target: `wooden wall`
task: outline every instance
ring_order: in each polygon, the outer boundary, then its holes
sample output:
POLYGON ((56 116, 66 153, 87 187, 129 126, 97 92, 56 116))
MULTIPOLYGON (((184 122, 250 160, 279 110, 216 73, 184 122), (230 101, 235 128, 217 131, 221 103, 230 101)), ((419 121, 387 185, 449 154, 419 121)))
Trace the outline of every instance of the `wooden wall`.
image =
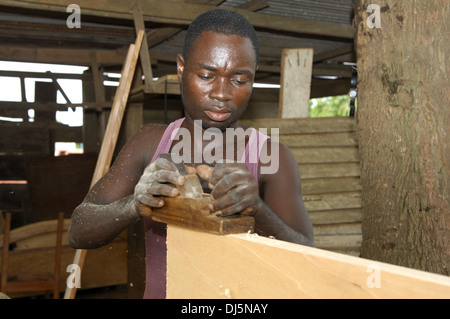
POLYGON ((288 146, 297 160, 302 180, 302 193, 304 202, 313 223, 316 247, 342 253, 359 256, 362 235, 361 224, 362 218, 360 173, 358 145, 356 135, 356 124, 353 118, 336 117, 334 118, 278 119, 259 119, 242 121, 245 125, 257 128, 279 128, 280 142, 288 146))

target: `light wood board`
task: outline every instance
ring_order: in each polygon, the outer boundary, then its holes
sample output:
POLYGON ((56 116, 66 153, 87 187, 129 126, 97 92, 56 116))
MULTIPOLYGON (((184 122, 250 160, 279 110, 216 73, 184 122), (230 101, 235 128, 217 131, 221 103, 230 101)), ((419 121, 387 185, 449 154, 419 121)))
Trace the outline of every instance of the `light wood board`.
POLYGON ((443 276, 332 252, 285 242, 250 234, 240 234, 221 236, 169 226, 167 236, 167 298, 244 298, 267 298, 271 299, 308 298, 450 298, 450 278, 443 276))

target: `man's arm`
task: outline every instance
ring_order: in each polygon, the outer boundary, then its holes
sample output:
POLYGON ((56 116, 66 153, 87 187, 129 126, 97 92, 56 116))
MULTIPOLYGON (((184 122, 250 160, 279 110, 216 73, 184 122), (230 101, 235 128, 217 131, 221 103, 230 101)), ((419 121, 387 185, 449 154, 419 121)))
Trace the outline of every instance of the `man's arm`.
POLYGON ((310 246, 314 246, 313 231, 312 224, 302 199, 301 186, 301 181, 297 163, 289 149, 282 144, 279 144, 279 167, 276 173, 262 175, 261 196, 262 200, 255 216, 258 233, 265 236, 272 236, 278 239, 310 246))
POLYGON ((119 233, 132 224, 140 219, 140 217, 134 208, 133 199, 133 195, 129 195, 112 203, 104 205, 97 204, 87 201, 85 201, 74 210, 71 221, 68 233, 69 243, 72 248, 81 249, 88 249, 97 248, 105 245, 112 241, 119 233))
POLYGON ((93 186, 82 203, 73 212, 68 233, 69 243, 73 248, 84 249, 97 248, 106 244, 113 240, 119 233, 142 217, 148 215, 152 207, 160 207, 164 203, 153 195, 176 196, 177 189, 166 184, 170 182, 175 185, 184 182, 173 164, 163 159, 159 159, 147 166, 158 144, 152 145, 149 141, 160 141, 156 137, 162 135, 163 129, 151 127, 145 127, 128 142, 121 151, 110 170, 93 186))

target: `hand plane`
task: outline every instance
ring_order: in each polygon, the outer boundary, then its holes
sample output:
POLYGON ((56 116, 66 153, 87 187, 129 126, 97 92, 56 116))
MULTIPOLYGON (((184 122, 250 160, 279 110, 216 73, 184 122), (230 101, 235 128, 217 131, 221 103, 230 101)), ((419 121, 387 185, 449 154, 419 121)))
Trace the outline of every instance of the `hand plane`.
POLYGON ((212 199, 210 194, 204 193, 197 173, 189 173, 181 159, 173 160, 172 154, 161 154, 158 156, 168 160, 174 163, 180 174, 185 177, 185 183, 181 186, 176 186, 179 191, 179 195, 175 197, 164 197, 164 206, 157 208, 152 208, 151 217, 153 220, 195 230, 218 234, 225 234, 253 232, 255 221, 252 216, 236 215, 224 217, 214 215, 209 205, 212 199))

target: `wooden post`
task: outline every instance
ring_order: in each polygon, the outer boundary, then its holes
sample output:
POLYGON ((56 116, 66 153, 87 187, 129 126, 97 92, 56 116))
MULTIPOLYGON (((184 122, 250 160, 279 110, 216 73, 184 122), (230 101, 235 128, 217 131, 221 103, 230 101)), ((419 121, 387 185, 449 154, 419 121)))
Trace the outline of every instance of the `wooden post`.
POLYGON ((313 56, 313 49, 284 49, 282 53, 281 66, 281 78, 280 82, 281 86, 280 90, 279 107, 279 117, 284 118, 300 118, 308 117, 309 100, 310 96, 313 56))
MULTIPOLYGON (((139 55, 139 53, 144 35, 144 31, 140 30, 138 34, 137 39, 135 44, 131 44, 121 73, 122 74, 114 99, 105 134, 91 183, 91 188, 109 169, 119 133, 132 82, 134 73, 139 55)), ((86 255, 86 250, 78 249, 75 254, 74 263, 75 264, 82 268, 86 255)), ((75 297, 76 287, 66 288, 64 299, 72 299, 75 297)))
POLYGON ((94 84, 94 88, 95 102, 98 104, 103 104, 105 101, 105 92, 103 82, 103 72, 100 67, 98 61, 96 52, 90 52, 91 66, 92 73, 94 84))
POLYGON ((444 276, 332 252, 286 242, 246 233, 222 236, 190 230, 168 225, 167 238, 167 298, 191 299, 202 298, 208 299, 231 298, 246 299, 338 298, 450 298, 450 278, 444 276))
MULTIPOLYGON (((145 35, 144 36, 142 45, 140 51, 140 56, 141 66, 145 77, 144 86, 144 91, 148 93, 152 93, 152 86, 153 76, 151 67, 151 63, 148 44, 147 41, 147 36, 145 35)), ((139 3, 139 1, 135 1, 133 9, 133 14, 136 33, 143 31, 145 32, 145 25, 139 3)))

